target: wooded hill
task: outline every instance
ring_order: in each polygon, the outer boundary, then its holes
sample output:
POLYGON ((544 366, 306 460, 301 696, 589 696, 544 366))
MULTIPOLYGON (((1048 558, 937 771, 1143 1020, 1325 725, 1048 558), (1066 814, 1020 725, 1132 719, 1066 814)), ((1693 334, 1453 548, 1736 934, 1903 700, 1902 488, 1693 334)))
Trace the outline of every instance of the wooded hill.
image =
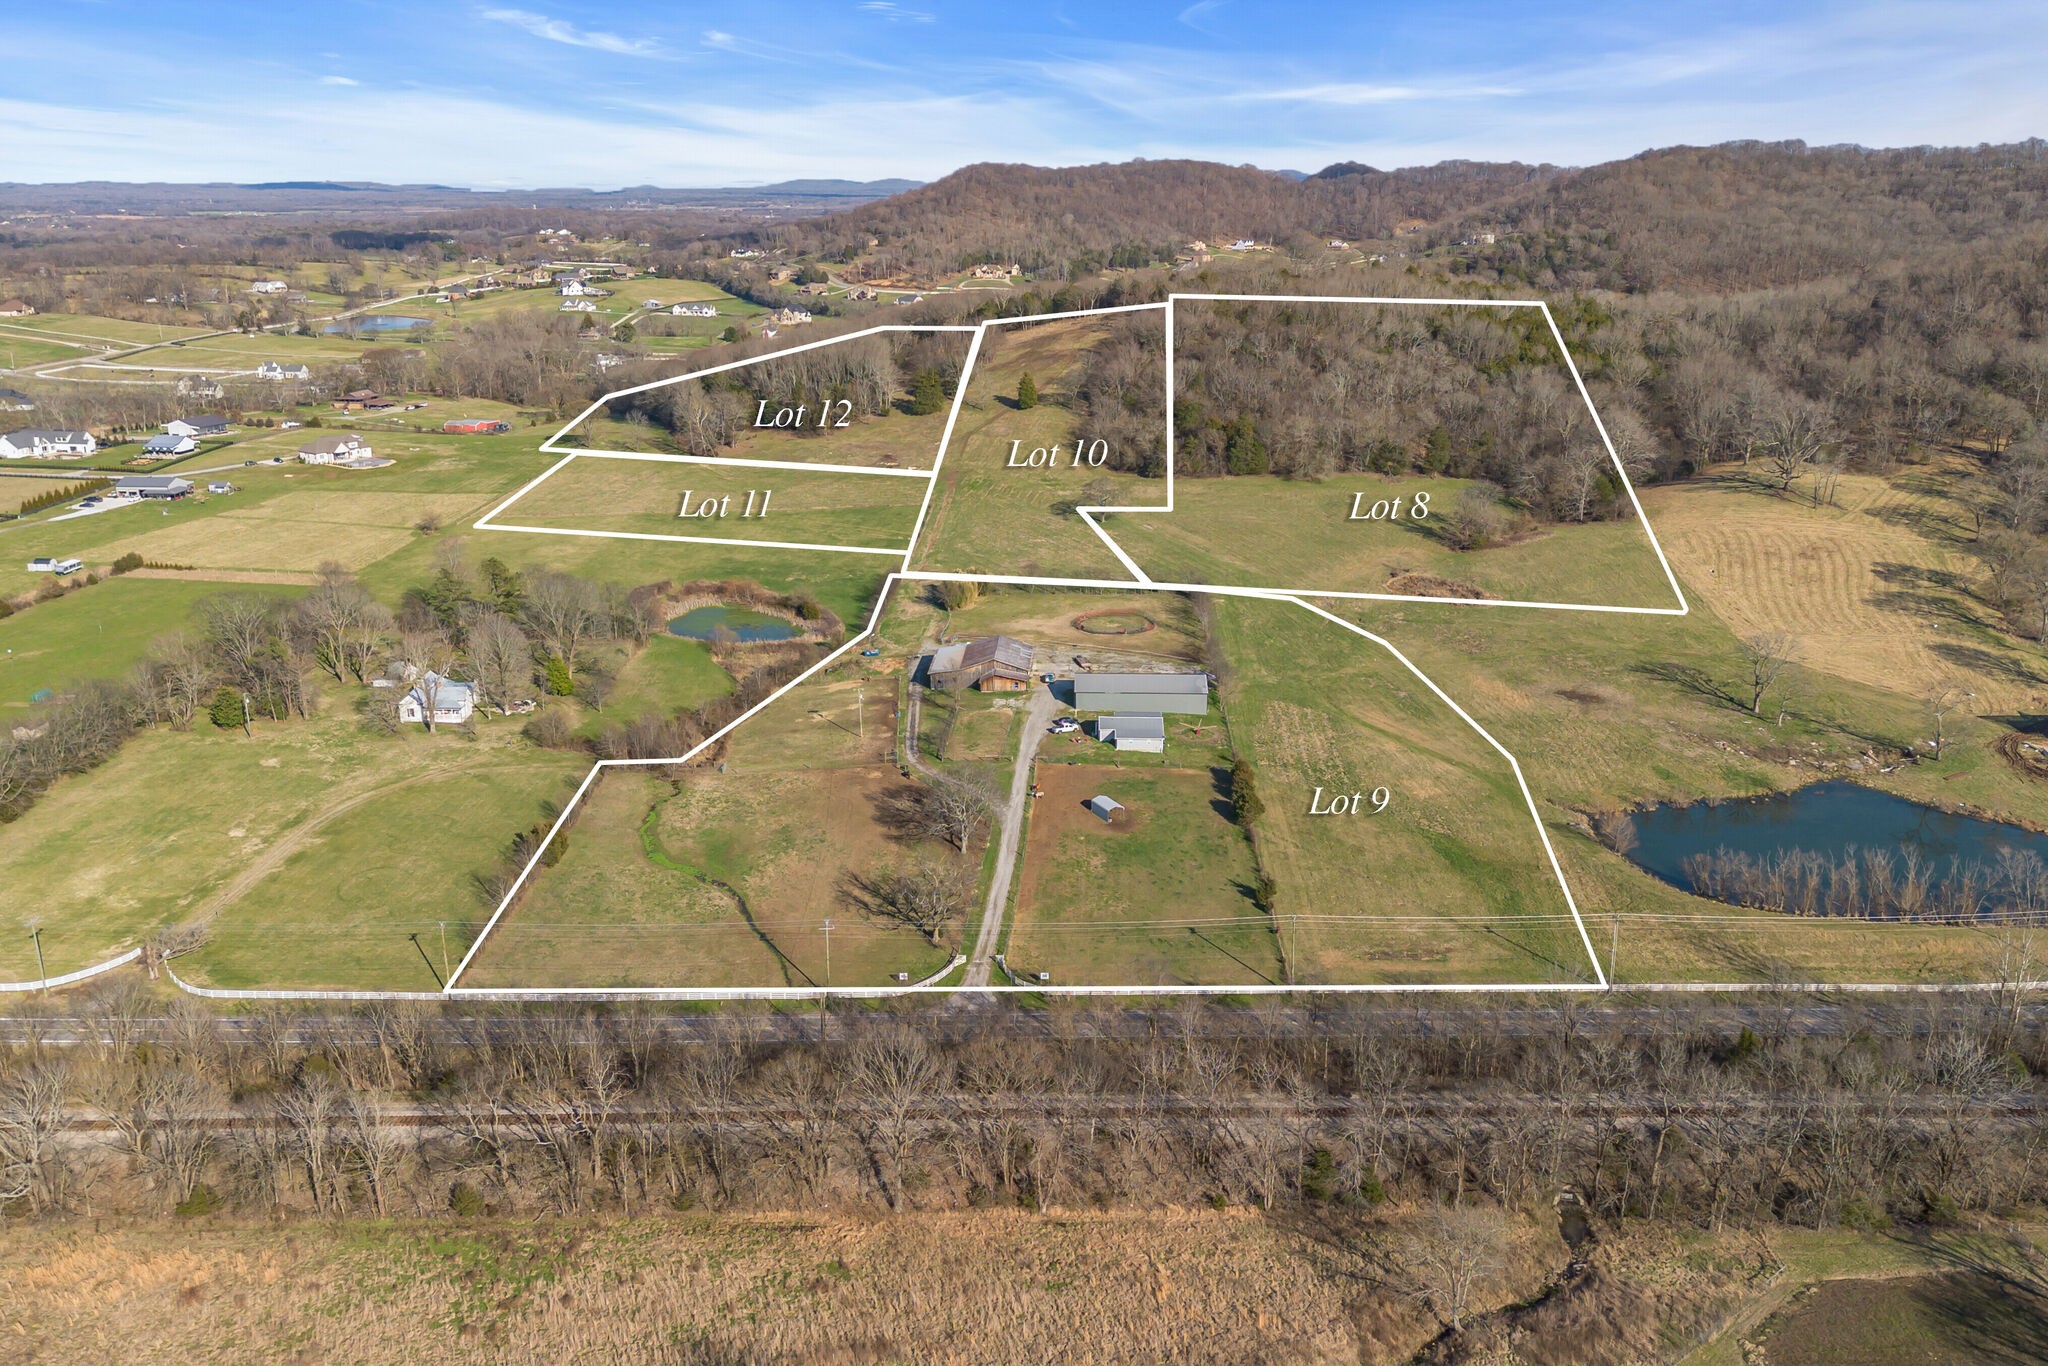
POLYGON ((994 164, 973 165, 924 187, 846 212, 753 231, 744 240, 799 255, 861 261, 873 273, 939 274, 985 262, 1016 262, 1030 272, 1073 273, 1107 265, 1137 266, 1165 261, 1191 241, 1244 236, 1285 248, 1312 249, 1331 237, 1350 241, 1406 238, 1424 248, 1495 231, 1502 240, 1473 250, 1473 266, 1554 288, 1740 288, 1798 282, 1996 237, 2039 219, 2048 205, 2048 143, 2036 141, 1967 149, 1810 148, 1796 141, 1663 149, 1585 169, 1456 161, 1386 172, 1346 162, 1300 180, 1261 170, 1188 161, 1149 161, 1056 169, 994 164))

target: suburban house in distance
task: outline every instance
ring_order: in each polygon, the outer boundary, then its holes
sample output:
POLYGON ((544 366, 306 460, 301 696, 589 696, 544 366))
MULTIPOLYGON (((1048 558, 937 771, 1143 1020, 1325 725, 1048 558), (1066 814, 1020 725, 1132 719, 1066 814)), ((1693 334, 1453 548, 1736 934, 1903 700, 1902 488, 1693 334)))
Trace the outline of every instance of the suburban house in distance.
POLYGON ((381 411, 395 406, 393 402, 374 391, 365 390, 349 391, 332 402, 331 406, 340 411, 381 411))
POLYGON ((1163 716, 1156 714, 1138 715, 1107 715, 1097 718, 1094 724, 1098 740, 1113 744, 1117 751, 1164 753, 1165 733, 1163 716))
POLYGON ((260 379, 279 381, 288 380, 302 381, 311 379, 310 367, 303 364, 288 364, 273 360, 263 361, 258 367, 257 374, 260 379))
POLYGON ((176 392, 182 398, 205 400, 216 400, 224 397, 224 388, 216 378, 201 374, 184 376, 177 381, 176 392))
POLYGON ((12 299, 0 303, 0 317, 11 317, 30 316, 36 314, 36 309, 20 299, 12 299))
POLYGON ((36 406, 31 396, 21 391, 10 388, 0 388, 0 411, 32 411, 36 406))
POLYGON ((285 293, 289 287, 288 283, 283 280, 272 279, 253 282, 249 287, 248 292, 261 295, 278 294, 285 293))
POLYGON ((194 485, 188 480, 175 476, 125 476, 117 481, 111 492, 115 497, 131 497, 143 499, 174 500, 185 498, 193 493, 194 485))
POLYGON ((27 571, 31 573, 49 573, 64 575, 76 573, 84 567, 82 559, 75 557, 38 557, 27 562, 27 571))
POLYGON ((1208 709, 1208 675, 1199 673, 1078 673, 1074 679, 1076 710, 1136 714, 1168 713, 1205 715, 1208 709))
POLYGON ((707 303, 676 303, 669 307, 668 311, 673 316, 696 317, 717 317, 717 310, 714 305, 707 303))
POLYGON ((230 425, 224 417, 217 415, 203 415, 194 417, 175 419, 165 424, 164 429, 167 434, 195 439, 225 435, 230 431, 230 425))
POLYGON ((449 680, 429 670, 399 701, 399 716, 401 721, 412 725, 427 723, 430 708, 433 724, 459 724, 469 719, 475 710, 475 691, 473 685, 449 680))
POLYGON ((994 636, 946 645, 934 651, 927 662, 927 677, 931 685, 945 691, 955 691, 972 687, 982 692, 1028 690, 1031 676, 1032 647, 1026 643, 1007 636, 994 636))
POLYGON ((96 439, 88 432, 74 430, 24 429, 0 435, 0 458, 69 458, 94 455, 98 449, 96 439))
POLYGON ((318 438, 301 447, 297 453, 302 462, 309 465, 325 465, 371 459, 374 454, 373 448, 359 434, 349 433, 318 438))
POLYGON ((166 433, 149 438, 144 445, 144 454, 153 457, 162 458, 189 454, 197 449, 197 442, 192 436, 172 433, 166 433))
POLYGON ((596 305, 588 300, 572 298, 563 300, 558 311, 592 313, 596 312, 596 305))

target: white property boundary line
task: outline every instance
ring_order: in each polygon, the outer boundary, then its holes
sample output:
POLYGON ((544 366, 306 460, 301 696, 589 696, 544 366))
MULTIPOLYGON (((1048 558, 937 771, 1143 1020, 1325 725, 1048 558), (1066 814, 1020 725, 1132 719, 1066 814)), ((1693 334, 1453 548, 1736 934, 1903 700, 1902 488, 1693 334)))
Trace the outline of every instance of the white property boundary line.
MULTIPOLYGON (((973 369, 988 327, 1124 312, 1164 310, 1167 332, 1168 511, 1174 488, 1172 355, 1174 305, 1178 299, 1313 302, 1473 304, 1500 308, 1530 307, 1541 309, 1577 383, 1583 401, 1593 410, 1582 380, 1544 301, 1411 300, 1374 297, 1171 295, 1166 302, 989 320, 972 328, 974 335, 942 434, 938 454, 903 556, 900 570, 890 573, 862 631, 682 756, 655 760, 598 760, 498 905, 444 986, 445 995, 464 995, 478 990, 459 986, 459 981, 538 865, 540 856, 579 805, 595 780, 606 767, 650 767, 688 762, 791 690, 844 655, 876 630, 881 614, 899 580, 992 581, 991 576, 952 573, 918 573, 910 568, 959 416, 964 405, 973 369)), ((1304 596, 1471 603, 1473 605, 1505 606, 1506 604, 1569 610, 1594 610, 1629 614, 1683 615, 1690 610, 1595 410, 1596 426, 1623 485, 1628 488, 1633 505, 1680 605, 1676 608, 1589 607, 1583 604, 1513 603, 1497 599, 1419 599, 1405 595, 1326 594, 1238 586, 1157 583, 1147 578, 1133 560, 1086 513, 1103 511, 1161 511, 1159 508, 1088 507, 1080 510, 1085 521, 1138 579, 1137 582, 1050 579, 1029 576, 996 576, 993 581, 1050 586, 1144 587, 1162 591, 1212 592, 1288 602, 1324 617, 1384 647, 1508 761, 1585 948, 1598 985, 1558 983, 1510 987, 1496 984, 1453 988, 1436 984, 1365 985, 1311 988, 1289 986, 1196 988, 1196 991, 1222 995, 1248 991, 1254 994, 1309 990, 1429 992, 1429 991, 1608 990, 1609 985, 1517 759, 1391 643, 1302 599, 1304 596)), ((489 524, 496 515, 585 451, 553 444, 612 399, 755 363, 767 357, 752 357, 605 395, 542 445, 544 450, 564 449, 568 453, 536 479, 487 513, 475 525, 481 529, 543 531, 548 529, 489 524)), ((867 988, 761 988, 748 993, 758 999, 765 992, 769 999, 782 995, 801 1000, 849 992, 886 995, 906 991, 1031 991, 1048 989, 1024 986, 963 988, 928 987, 868 989, 867 988)), ((932 330, 902 325, 863 330, 774 353, 793 354, 877 333, 932 330)), ((1058 994, 1144 994, 1159 988, 1122 988, 1122 987, 1058 987, 1058 994)), ((662 991, 661 987, 635 990, 636 995, 662 991)), ((679 539, 634 533, 632 538, 679 539)))
POLYGON ((1301 588, 1275 590, 1298 596, 1356 600, 1443 603, 1476 606, 1502 606, 1639 615, 1688 615, 1689 605, 1552 314, 1545 300, 1491 300, 1352 296, 1267 295, 1179 293, 1168 296, 1165 345, 1165 421, 1167 449, 1166 500, 1165 505, 1079 506, 1075 511, 1143 585, 1154 582, 1090 514, 1175 511, 1176 436, 1175 431, 1175 319, 1180 301, 1227 302, 1410 304, 1425 306, 1510 309, 1533 308, 1541 312, 1583 402, 1678 605, 1673 608, 1408 595, 1301 588))
MULTIPOLYGON (((1610 986, 1518 762, 1514 756, 1402 653, 1386 640, 1294 595, 1267 591, 1224 590, 1236 595, 1293 604, 1380 645, 1505 759, 1514 775, 1593 970, 1593 983, 1458 984, 1208 985, 1166 988, 1155 986, 968 986, 687 988, 465 988, 459 982, 539 865, 541 857, 581 804, 596 780, 608 768, 661 767, 689 762, 814 675, 834 664, 874 633, 899 583, 906 581, 985 581, 974 575, 932 575, 901 569, 888 576, 862 630, 803 672, 679 757, 597 761, 556 819, 447 980, 445 996, 500 996, 509 991, 521 999, 600 999, 607 995, 677 999, 768 999, 877 998, 909 993, 999 992, 1083 995, 1230 994, 1281 994, 1309 991, 1421 993, 1428 992, 1606 990, 1610 986)), ((1166 586, 1111 583, 1112 588, 1178 591, 1166 586)))

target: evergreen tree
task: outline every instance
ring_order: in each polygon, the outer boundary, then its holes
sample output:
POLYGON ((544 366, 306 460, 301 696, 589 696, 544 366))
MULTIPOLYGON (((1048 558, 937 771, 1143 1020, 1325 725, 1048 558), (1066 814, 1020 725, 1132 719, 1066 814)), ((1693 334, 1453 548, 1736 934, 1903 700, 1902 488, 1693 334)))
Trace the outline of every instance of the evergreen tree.
POLYGON ((575 686, 573 674, 565 663, 559 657, 549 656, 544 663, 547 692, 557 696, 568 696, 574 694, 575 686))
POLYGON ((1241 417, 1230 425, 1225 448, 1226 468, 1231 475, 1255 475, 1267 472, 1269 465, 1267 449, 1250 417, 1241 417))
POLYGON ((244 705, 240 694, 233 688, 222 684, 217 690, 208 709, 209 720, 220 729, 231 729, 245 725, 244 705))
POLYGON ((915 415, 925 415, 935 413, 943 409, 946 403, 943 380, 938 372, 932 368, 918 371, 913 382, 909 411, 915 415))
POLYGON ((1017 392, 1017 404, 1020 410, 1034 408, 1039 400, 1037 387, 1032 376, 1027 371, 1020 380, 1017 392))

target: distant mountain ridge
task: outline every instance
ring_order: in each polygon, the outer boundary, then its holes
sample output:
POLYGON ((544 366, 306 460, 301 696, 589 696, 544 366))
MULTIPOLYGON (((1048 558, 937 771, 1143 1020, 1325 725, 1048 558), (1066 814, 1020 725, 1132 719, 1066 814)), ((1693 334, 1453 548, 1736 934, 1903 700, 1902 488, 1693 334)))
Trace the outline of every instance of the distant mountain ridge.
POLYGON ((811 178, 754 186, 696 187, 635 186, 612 190, 566 187, 474 189, 437 183, 407 184, 321 179, 250 182, 131 182, 89 181, 62 183, 0 182, 0 212, 115 213, 390 211, 540 206, 562 208, 697 208, 728 210, 786 202, 799 209, 841 208, 918 189, 922 182, 898 177, 873 181, 811 178))

